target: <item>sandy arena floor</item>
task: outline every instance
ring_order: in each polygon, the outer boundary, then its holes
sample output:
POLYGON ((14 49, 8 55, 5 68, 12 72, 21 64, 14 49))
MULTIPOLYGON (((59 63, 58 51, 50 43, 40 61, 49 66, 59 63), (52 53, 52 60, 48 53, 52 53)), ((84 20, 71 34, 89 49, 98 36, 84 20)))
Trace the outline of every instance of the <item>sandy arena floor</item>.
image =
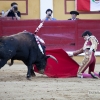
MULTIPOLYGON (((32 80, 27 80, 26 77, 27 67, 23 64, 14 64, 14 65, 10 67, 7 65, 6 65, 1 69, 0 70, 0 100, 100 100, 100 80, 98 79, 93 79, 87 78, 89 79, 70 78, 49 78, 46 76, 42 76, 44 75, 37 74, 37 76, 32 78, 32 80)), ((97 64, 96 67, 95 71, 99 72, 100 70, 100 64, 97 64)))

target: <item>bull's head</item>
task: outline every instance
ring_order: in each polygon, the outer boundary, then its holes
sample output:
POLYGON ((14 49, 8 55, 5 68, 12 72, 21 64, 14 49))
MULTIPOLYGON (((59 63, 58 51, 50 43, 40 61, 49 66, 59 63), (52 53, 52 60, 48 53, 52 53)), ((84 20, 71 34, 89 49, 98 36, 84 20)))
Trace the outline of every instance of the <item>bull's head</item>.
POLYGON ((57 59, 53 56, 51 55, 43 55, 41 59, 42 60, 38 62, 40 63, 36 63, 37 69, 38 69, 40 74, 43 74, 47 63, 47 59, 50 58, 51 58, 57 62, 58 63, 57 59))

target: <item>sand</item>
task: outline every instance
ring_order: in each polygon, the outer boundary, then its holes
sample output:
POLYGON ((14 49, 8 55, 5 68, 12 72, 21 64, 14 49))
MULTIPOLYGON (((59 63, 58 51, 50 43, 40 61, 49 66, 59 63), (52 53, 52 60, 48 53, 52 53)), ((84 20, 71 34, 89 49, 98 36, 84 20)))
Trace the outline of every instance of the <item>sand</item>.
MULTIPOLYGON (((7 65, 6 65, 1 69, 0 70, 0 100, 100 100, 100 79, 84 78, 79 78, 75 77, 71 78, 48 78, 47 76, 38 74, 36 73, 37 76, 36 77, 32 77, 31 80, 27 80, 26 78, 27 68, 24 64, 14 64, 14 65, 10 67, 7 65)), ((95 71, 98 72, 100 71, 100 64, 97 64, 96 67, 95 71)))

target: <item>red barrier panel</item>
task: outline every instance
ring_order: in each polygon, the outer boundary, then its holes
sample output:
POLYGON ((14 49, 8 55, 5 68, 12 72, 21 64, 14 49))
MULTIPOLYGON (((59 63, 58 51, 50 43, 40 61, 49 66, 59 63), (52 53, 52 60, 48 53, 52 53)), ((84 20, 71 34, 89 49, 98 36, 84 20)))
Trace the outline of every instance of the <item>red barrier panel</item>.
POLYGON ((40 22, 40 20, 22 20, 18 21, 14 20, 2 20, 2 27, 3 35, 8 35, 15 34, 22 31, 26 30, 31 32, 34 33, 34 31, 39 24, 40 22))
POLYGON ((3 32, 2 31, 2 21, 0 19, 0 35, 1 37, 3 32))
MULTIPOLYGON (((84 30, 89 30, 96 36, 99 41, 100 41, 100 20, 79 20, 73 21, 67 20, 64 20, 60 21, 46 21, 45 20, 44 25, 41 29, 37 34, 38 35, 42 38, 43 38, 46 43, 47 50, 48 49, 57 49, 61 48, 67 51, 72 51, 78 49, 82 47, 84 42, 83 38, 81 36, 82 32, 86 31, 84 30)), ((11 35, 11 34, 15 34, 22 31, 26 30, 31 32, 34 33, 34 31, 39 24, 40 22, 40 20, 22 20, 18 21, 14 20, 0 20, 0 36, 11 35)), ((99 45, 98 51, 100 50, 100 46, 99 45)))
MULTIPOLYGON (((89 30, 93 33, 92 34, 96 36, 99 41, 100 44, 100 20, 78 20, 77 23, 77 38, 78 36, 77 41, 80 43, 77 43, 77 47, 80 48, 84 42, 84 41, 81 37, 81 33, 85 31, 85 30, 89 30)), ((100 52, 100 45, 99 43, 98 49, 100 52)))
POLYGON ((76 48, 76 44, 75 46, 76 41, 75 36, 76 36, 76 32, 75 31, 77 27, 76 28, 76 23, 73 21, 69 22, 71 21, 65 21, 67 22, 63 21, 55 21, 51 22, 46 22, 45 21, 44 26, 38 34, 43 38, 46 42, 47 49, 54 49, 63 48, 64 50, 68 50, 68 51, 77 49, 76 48))

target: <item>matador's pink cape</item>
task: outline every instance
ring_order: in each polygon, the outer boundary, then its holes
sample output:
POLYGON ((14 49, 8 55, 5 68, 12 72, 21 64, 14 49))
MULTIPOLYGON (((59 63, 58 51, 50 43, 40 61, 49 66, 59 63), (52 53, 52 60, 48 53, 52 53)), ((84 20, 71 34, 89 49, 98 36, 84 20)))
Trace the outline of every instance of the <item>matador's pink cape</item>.
MULTIPOLYGON (((62 77, 76 77, 77 75, 77 73, 79 66, 72 58, 68 56, 68 55, 64 50, 60 49, 56 49, 52 50, 48 50, 47 49, 46 54, 48 54, 52 55, 56 57, 58 61, 58 63, 52 59, 50 57, 47 62, 47 66, 46 66, 44 74, 48 76, 49 77, 59 78, 62 77)), ((38 71, 36 67, 34 68, 35 72, 39 72, 38 71)))

